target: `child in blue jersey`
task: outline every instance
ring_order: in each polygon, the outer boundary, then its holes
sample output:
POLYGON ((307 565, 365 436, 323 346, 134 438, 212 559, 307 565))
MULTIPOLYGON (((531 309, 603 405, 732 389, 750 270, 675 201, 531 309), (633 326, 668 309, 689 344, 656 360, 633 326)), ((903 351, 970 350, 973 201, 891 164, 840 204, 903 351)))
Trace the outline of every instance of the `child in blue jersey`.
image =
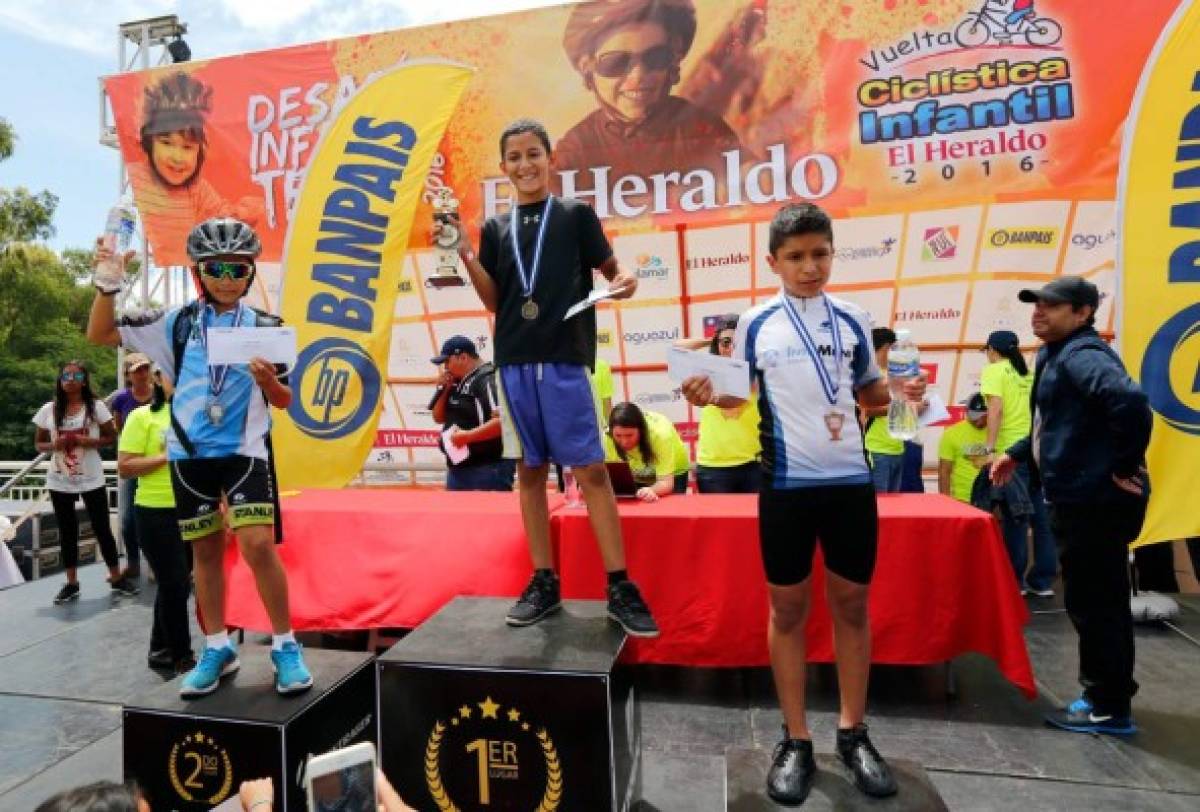
MULTIPOLYGON (((862 791, 871 796, 890 796, 898 788, 890 770, 869 739, 864 719, 870 656, 867 596, 876 556, 877 522, 875 494, 855 410, 886 406, 891 396, 874 358, 869 315, 853 303, 824 294, 834 257, 832 222, 826 213, 810 203, 782 207, 770 225, 768 264, 783 282, 780 294, 740 316, 734 340, 734 357, 748 361, 758 387, 764 480, 759 499, 760 539, 771 604, 769 643, 774 681, 785 719, 784 734, 767 777, 768 796, 782 804, 801 804, 814 784, 816 767, 805 712, 805 622, 809 605, 812 558, 819 540, 827 569, 826 591, 834 626, 841 698, 836 750, 862 791)), ((683 395, 695 406, 737 407, 743 401, 727 395, 715 397, 708 377, 695 377, 683 382, 683 395)), ((925 394, 924 380, 907 384, 905 395, 919 401, 925 394)))
MULTIPOLYGON (((170 430, 167 437, 167 451, 181 537, 192 544, 197 600, 206 633, 206 647, 196 667, 182 680, 181 697, 192 698, 213 692, 222 678, 241 666, 224 624, 224 571, 225 528, 221 513, 222 501, 228 504, 228 521, 237 536, 242 556, 252 571, 273 630, 271 658, 279 694, 305 692, 314 683, 291 629, 287 577, 274 544, 275 497, 269 472, 266 443, 270 426, 268 405, 286 409, 293 393, 270 362, 256 357, 249 365, 209 366, 206 339, 210 328, 256 329, 262 317, 241 302, 251 284, 261 244, 253 229, 236 219, 216 218, 197 225, 188 237, 187 249, 203 297, 188 306, 134 320, 114 318, 115 290, 99 288, 89 318, 88 338, 97 344, 130 346, 150 356, 174 383, 170 430)), ((97 261, 112 257, 98 245, 97 261)))

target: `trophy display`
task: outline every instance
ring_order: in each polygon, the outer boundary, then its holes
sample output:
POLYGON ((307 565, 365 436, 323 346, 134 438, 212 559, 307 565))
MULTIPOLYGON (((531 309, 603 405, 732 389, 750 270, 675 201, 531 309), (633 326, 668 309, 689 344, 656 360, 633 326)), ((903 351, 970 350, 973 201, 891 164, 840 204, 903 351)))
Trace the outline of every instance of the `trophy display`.
POLYGON ((460 226, 456 223, 459 203, 451 189, 444 187, 436 193, 433 202, 433 213, 434 221, 439 227, 434 236, 435 257, 436 267, 428 282, 435 288, 453 287, 465 285, 465 280, 458 274, 458 246, 461 239, 460 226))

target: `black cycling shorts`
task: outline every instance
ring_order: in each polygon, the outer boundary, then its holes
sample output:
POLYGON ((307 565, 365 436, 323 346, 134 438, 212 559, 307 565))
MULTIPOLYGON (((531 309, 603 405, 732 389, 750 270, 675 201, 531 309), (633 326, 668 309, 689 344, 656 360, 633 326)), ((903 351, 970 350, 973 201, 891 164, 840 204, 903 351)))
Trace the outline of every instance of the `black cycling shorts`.
POLYGON ((266 460, 234 455, 220 458, 200 458, 172 461, 170 467, 178 521, 182 538, 187 541, 203 538, 220 531, 223 527, 220 506, 223 495, 228 503, 228 522, 232 529, 255 525, 273 525, 275 520, 274 496, 266 460))
POLYGON ((878 519, 875 488, 870 483, 858 485, 837 485, 781 490, 764 489, 759 495, 760 543, 767 582, 777 586, 796 585, 811 575, 814 550, 819 539, 827 570, 853 582, 864 585, 870 583, 876 560, 878 529, 878 519))

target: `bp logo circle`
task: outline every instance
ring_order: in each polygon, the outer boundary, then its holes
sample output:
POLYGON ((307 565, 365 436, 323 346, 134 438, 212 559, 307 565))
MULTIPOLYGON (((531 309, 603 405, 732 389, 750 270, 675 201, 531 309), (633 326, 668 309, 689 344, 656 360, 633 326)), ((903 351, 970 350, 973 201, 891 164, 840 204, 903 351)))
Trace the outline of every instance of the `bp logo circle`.
POLYGON ((1175 429, 1200 436, 1200 303, 1196 303, 1176 314, 1161 326, 1148 345, 1142 362, 1141 383, 1153 410, 1175 429))
POLYGON ((373 360, 363 348, 346 339, 325 338, 308 345, 299 355, 293 375, 296 394, 288 411, 298 428, 306 434, 319 439, 330 440, 346 436, 361 427, 374 413, 378 404, 381 390, 381 378, 373 360))

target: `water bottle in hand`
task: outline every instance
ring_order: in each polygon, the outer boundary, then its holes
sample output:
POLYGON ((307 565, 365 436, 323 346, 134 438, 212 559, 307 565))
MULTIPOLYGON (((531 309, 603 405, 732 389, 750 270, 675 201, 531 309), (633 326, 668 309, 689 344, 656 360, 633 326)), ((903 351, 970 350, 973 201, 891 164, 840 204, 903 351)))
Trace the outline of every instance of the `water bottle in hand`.
POLYGON ((120 289, 124 280, 124 255, 129 249, 132 241, 135 224, 135 215, 131 205, 126 199, 122 199, 109 210, 102 238, 102 245, 113 253, 110 258, 97 262, 94 274, 94 284, 107 292, 114 292, 120 289))
POLYGON ((917 411, 914 403, 904 396, 904 384, 920 376, 919 352, 908 330, 898 330, 897 340, 888 351, 887 362, 887 375, 891 398, 888 413, 888 432, 894 439, 911 440, 917 436, 919 428, 917 411))

